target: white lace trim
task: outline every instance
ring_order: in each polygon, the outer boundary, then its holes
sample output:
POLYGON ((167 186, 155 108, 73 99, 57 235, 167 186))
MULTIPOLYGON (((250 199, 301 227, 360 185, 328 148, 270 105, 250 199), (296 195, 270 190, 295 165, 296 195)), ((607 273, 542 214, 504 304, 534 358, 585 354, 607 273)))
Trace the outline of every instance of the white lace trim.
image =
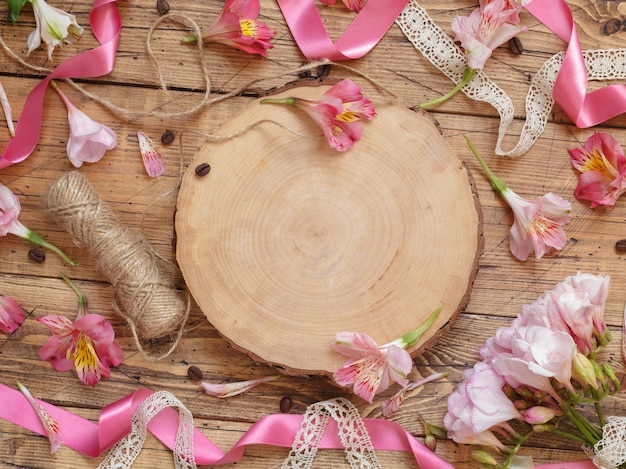
POLYGON ((147 426, 151 419, 157 415, 160 411, 168 407, 178 408, 179 414, 179 424, 175 439, 174 449, 173 447, 174 462, 176 469, 196 469, 193 440, 193 417, 191 413, 177 398, 167 391, 160 391, 153 394, 140 404, 133 414, 131 432, 111 449, 104 460, 98 465, 98 469, 126 469, 130 468, 142 449, 147 433, 147 426))
POLYGON ((370 469, 381 468, 366 428, 355 406, 345 398, 337 398, 331 400, 315 403, 308 407, 299 430, 294 440, 291 452, 282 464, 281 469, 309 469, 317 452, 318 447, 328 422, 331 416, 337 423, 340 438, 345 450, 346 459, 352 469, 370 469))
POLYGON ((584 448, 587 454, 594 464, 600 469, 615 469, 626 462, 626 417, 621 417, 609 416, 602 430, 602 439, 595 444, 593 449, 589 448, 584 448))
MULTIPOLYGON (((561 52, 547 60, 532 79, 526 98, 526 118, 518 143, 512 150, 504 151, 502 145, 514 115, 514 110, 512 102, 508 95, 500 88, 482 71, 478 71, 474 79, 461 90, 472 99, 489 103, 498 111, 501 119, 495 153, 504 156, 518 156, 527 152, 545 129, 554 102, 552 90, 565 55, 561 52)), ((455 83, 459 82, 467 64, 463 51, 429 16, 418 4, 416 0, 410 0, 407 6, 397 19, 396 23, 414 46, 437 68, 455 83)), ((589 80, 618 80, 626 78, 626 49, 599 50, 584 51, 583 55, 589 80)))

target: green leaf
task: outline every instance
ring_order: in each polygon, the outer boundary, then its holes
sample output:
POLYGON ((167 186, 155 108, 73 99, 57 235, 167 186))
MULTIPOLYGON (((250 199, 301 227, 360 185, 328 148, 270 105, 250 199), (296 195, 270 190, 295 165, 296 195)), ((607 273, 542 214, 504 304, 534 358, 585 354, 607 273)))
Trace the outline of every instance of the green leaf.
POLYGON ((20 12, 22 8, 25 4, 27 0, 8 0, 8 9, 7 20, 14 24, 16 23, 20 12))

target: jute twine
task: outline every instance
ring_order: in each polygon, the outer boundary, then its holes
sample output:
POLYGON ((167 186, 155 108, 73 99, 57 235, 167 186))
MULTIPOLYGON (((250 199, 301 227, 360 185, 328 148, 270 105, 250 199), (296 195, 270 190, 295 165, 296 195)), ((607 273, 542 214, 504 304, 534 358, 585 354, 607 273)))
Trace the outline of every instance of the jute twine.
MULTIPOLYGON (((115 307, 119 314, 127 320, 140 350, 143 351, 141 342, 173 335, 178 332, 178 340, 189 312, 189 302, 184 300, 171 282, 160 273, 155 254, 148 242, 143 236, 134 232, 120 222, 111 207, 101 199, 85 176, 76 171, 70 171, 53 183, 43 197, 44 207, 55 222, 69 233, 77 245, 86 247, 95 259, 97 268, 115 288, 115 307)), ((169 352, 159 358, 167 356, 177 344, 177 339, 169 352)))

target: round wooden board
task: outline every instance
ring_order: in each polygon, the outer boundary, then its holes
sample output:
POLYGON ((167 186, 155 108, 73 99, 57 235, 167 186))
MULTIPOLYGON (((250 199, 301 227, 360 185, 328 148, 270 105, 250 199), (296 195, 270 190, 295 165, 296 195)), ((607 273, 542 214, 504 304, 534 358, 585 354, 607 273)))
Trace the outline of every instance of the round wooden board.
MULTIPOLYGON (((344 154, 331 149, 314 123, 304 113, 286 105, 260 104, 257 100, 220 127, 218 134, 228 137, 247 129, 236 137, 208 143, 198 152, 182 181, 176 213, 177 257, 189 290, 208 319, 232 345, 259 360, 277 366, 292 374, 325 374, 333 372, 346 360, 329 345, 338 331, 364 331, 382 345, 416 328, 440 305, 444 306, 435 325, 409 351, 413 356, 439 336, 467 303, 482 247, 481 216, 470 175, 429 119, 400 105, 376 103, 377 118, 363 124, 363 138, 344 154), (195 174, 195 166, 206 161, 212 166, 209 174, 201 178, 195 174)), ((297 96, 316 99, 328 88, 301 86, 279 94, 275 97, 297 96)))

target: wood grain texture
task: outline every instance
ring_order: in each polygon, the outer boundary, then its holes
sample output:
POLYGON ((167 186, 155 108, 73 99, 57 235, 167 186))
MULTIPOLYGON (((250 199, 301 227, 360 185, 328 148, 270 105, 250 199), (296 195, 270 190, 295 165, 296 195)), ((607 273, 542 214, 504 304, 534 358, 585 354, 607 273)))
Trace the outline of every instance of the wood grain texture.
MULTIPOLYGON (((10 236, 0 239, 0 294, 15 297, 29 313, 27 321, 12 336, 0 335, 0 380, 9 386, 21 380, 35 396, 95 421, 104 406, 143 386, 155 391, 163 389, 173 392, 194 414, 196 426, 224 450, 229 449, 257 418, 279 411, 279 401, 286 394, 294 400, 293 413, 302 413, 310 403, 339 396, 349 397, 365 416, 380 417, 381 396, 370 406, 322 376, 287 376, 224 402, 209 397, 187 375, 187 366, 198 365, 209 383, 247 379, 273 373, 275 368, 256 362, 230 345, 207 320, 194 302, 184 339, 172 356, 157 362, 147 361, 136 349, 128 327, 112 308, 113 291, 96 270, 94 260, 45 214, 40 198, 52 181, 71 169, 65 148, 68 136, 66 110, 51 90, 46 97, 42 135, 34 154, 24 162, 0 171, 0 181, 17 193, 23 205, 21 221, 69 254, 80 265, 70 269, 49 252, 43 265, 27 260, 28 242, 10 236), (71 372, 59 373, 38 358, 38 350, 48 337, 47 329, 33 319, 52 313, 74 318, 77 298, 59 277, 59 270, 75 280, 88 297, 92 310, 111 320, 125 354, 124 362, 94 389, 85 387, 71 372)), ((484 250, 468 304, 449 331, 415 359, 419 375, 446 370, 449 378, 415 391, 392 418, 420 439, 424 434, 417 415, 440 425, 446 410, 446 399, 466 369, 476 361, 478 346, 537 296, 577 270, 612 275, 606 318, 615 339, 601 357, 623 372, 620 349, 622 316, 626 293, 626 256, 614 249, 615 242, 626 237, 626 200, 620 200, 613 211, 592 210, 571 195, 577 180, 565 150, 579 145, 595 130, 607 131, 626 145, 626 117, 621 116, 593 129, 577 129, 557 106, 546 129, 530 152, 514 160, 493 155, 499 121, 493 108, 460 95, 430 111, 448 145, 473 174, 484 219, 484 250), (495 172, 523 197, 534 197, 553 191, 573 201, 574 210, 566 247, 539 260, 516 261, 509 252, 510 211, 494 192, 465 143, 464 134, 470 137, 495 172)), ((140 114, 132 117, 115 113, 64 84, 59 84, 76 106, 116 131, 119 143, 99 164, 81 167, 102 198, 111 204, 121 221, 146 236, 158 254, 171 263, 175 260, 174 217, 180 178, 210 134, 260 96, 297 78, 291 71, 304 62, 274 1, 262 0, 262 19, 278 32, 267 60, 217 45, 206 45, 212 97, 242 89, 240 95, 209 106, 192 115, 160 119, 150 114, 157 110, 178 113, 200 102, 206 89, 194 49, 178 42, 189 30, 174 22, 163 22, 155 29, 151 43, 169 90, 162 92, 155 68, 146 51, 147 32, 157 16, 154 0, 117 3, 124 21, 115 70, 110 75, 80 82, 85 89, 118 106, 140 114), (166 128, 177 133, 174 144, 161 146, 165 161, 166 174, 156 180, 145 176, 135 133, 141 129, 157 142, 166 128)), ((446 93, 453 85, 418 53, 395 25, 366 57, 346 64, 380 84, 408 108, 446 93)), ((522 12, 522 22, 530 28, 520 36, 526 52, 514 56, 505 45, 497 50, 487 64, 486 73, 509 94, 516 108, 516 120, 504 148, 511 148, 524 120, 524 100, 531 75, 554 53, 563 50, 563 43, 530 15, 522 12)), ((0 420, 0 467, 48 468, 95 467, 98 462, 63 448, 51 459, 46 440, 0 420)), ((607 21, 623 23, 626 1, 570 0, 583 49, 623 47, 626 32, 605 33, 607 21)), ((43 75, 0 54, 0 80, 9 95, 16 118, 29 91, 43 75)), ((524 451, 540 463, 553 463, 584 458, 579 448, 547 438, 533 439, 524 451)), ((470 0, 425 0, 419 3, 447 33, 456 14, 468 14, 478 3, 470 0)), ((27 5, 16 26, 0 21, 0 33, 7 46, 23 57, 34 20, 27 5)), ((170 0, 172 13, 182 14, 205 26, 217 16, 222 2, 170 0)), ((236 466, 242 468, 277 467, 287 454, 287 449, 254 448, 236 466)), ((151 436, 134 468, 174 467, 169 452, 151 436)), ((50 65, 43 50, 34 52, 27 62, 48 67, 96 43, 87 27, 84 39, 55 51, 50 65)), ((479 467, 470 460, 471 448, 441 440, 436 452, 459 469, 479 467)), ((334 38, 351 17, 339 4, 322 10, 328 27, 334 38)), ((369 80, 335 64, 331 69, 332 79, 348 77, 358 82, 367 94, 382 94, 369 80)), ((81 25, 87 26, 91 2, 79 1, 58 5, 75 13, 81 25)), ((322 452, 316 467, 346 467, 341 452, 322 452)), ((406 455, 384 454, 383 467, 416 467, 406 455)), ((607 414, 626 414, 626 400, 623 392, 607 401, 607 414)), ((162 266, 180 289, 184 288, 183 276, 166 261, 162 266)), ((0 143, 4 146, 9 134, 0 127, 0 143)), ((6 17, 6 3, 0 6, 0 18, 6 17)), ((168 344, 154 344, 155 350, 165 349, 168 344)))

